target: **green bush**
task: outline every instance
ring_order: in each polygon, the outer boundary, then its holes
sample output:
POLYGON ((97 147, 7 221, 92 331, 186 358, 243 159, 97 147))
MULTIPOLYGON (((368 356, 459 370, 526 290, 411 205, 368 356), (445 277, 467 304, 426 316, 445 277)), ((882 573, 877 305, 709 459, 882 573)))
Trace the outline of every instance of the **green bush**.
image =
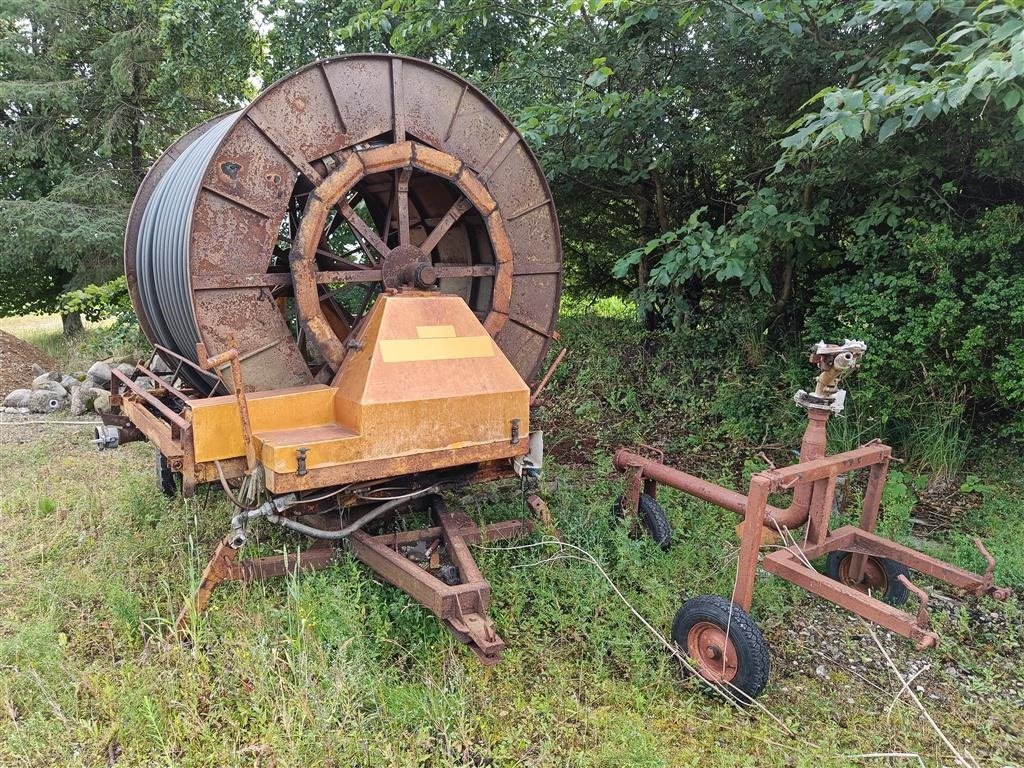
POLYGON ((60 301, 60 310, 62 314, 79 313, 90 321, 96 322, 133 312, 125 276, 122 275, 101 285, 90 284, 81 289, 71 291, 62 295, 60 301))
POLYGON ((934 470, 956 472, 963 460, 971 435, 986 431, 1018 440, 1024 438, 1024 285, 1019 273, 1024 261, 1024 208, 1005 205, 987 212, 964 230, 956 232, 949 225, 910 221, 896 234, 862 237, 851 245, 848 256, 857 271, 839 276, 816 294, 805 328, 808 339, 849 337, 863 339, 868 345, 868 357, 857 376, 854 418, 871 421, 886 438, 916 447, 916 458, 934 470))

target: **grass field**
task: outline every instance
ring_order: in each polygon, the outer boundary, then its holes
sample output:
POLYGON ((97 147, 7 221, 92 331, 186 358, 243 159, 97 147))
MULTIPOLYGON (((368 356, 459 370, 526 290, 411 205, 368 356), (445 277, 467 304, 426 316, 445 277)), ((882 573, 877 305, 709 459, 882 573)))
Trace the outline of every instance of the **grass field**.
MULTIPOLYGON (((864 624, 763 573, 758 582, 754 612, 773 649, 773 673, 760 710, 739 711, 703 691, 644 628, 592 565, 548 560, 549 548, 474 550, 494 589, 492 616, 510 648, 498 666, 486 670, 425 611, 343 553, 332 569, 312 575, 220 588, 195 627, 195 646, 166 643, 163 636, 232 514, 220 495, 168 501, 155 488, 152 447, 134 443, 101 455, 88 442, 87 428, 3 424, 0 439, 0 766, 277 766, 312 765, 489 766, 729 766, 956 765, 951 749, 900 690, 864 624)), ((669 492, 662 497, 676 531, 668 554, 610 522, 609 506, 621 488, 609 455, 618 442, 658 441, 688 468, 737 487, 756 468, 759 449, 783 460, 791 443, 755 444, 728 437, 733 427, 700 377, 702 364, 675 348, 648 349, 625 319, 591 312, 565 317, 562 336, 573 350, 539 414, 552 449, 544 480, 558 484, 548 498, 556 525, 568 540, 592 553, 624 595, 653 625, 666 632, 682 599, 701 593, 729 594, 735 566, 735 517, 669 492)), ((1024 618, 1016 601, 934 600, 934 623, 944 641, 937 651, 918 652, 904 640, 877 629, 874 634, 889 652, 950 744, 988 767, 1024 764, 1024 618)), ((904 467, 887 495, 886 523, 893 533, 974 569, 983 567, 968 535, 983 534, 1000 561, 998 580, 1024 588, 1021 462, 1017 457, 991 456, 977 459, 968 491, 955 496, 960 513, 925 533, 915 521, 914 472, 904 467)), ((518 487, 480 486, 449 501, 481 521, 525 515, 518 487)), ((263 527, 258 548, 294 552, 302 541, 263 527)), ((785 409, 790 394, 784 382, 777 401, 785 409)))

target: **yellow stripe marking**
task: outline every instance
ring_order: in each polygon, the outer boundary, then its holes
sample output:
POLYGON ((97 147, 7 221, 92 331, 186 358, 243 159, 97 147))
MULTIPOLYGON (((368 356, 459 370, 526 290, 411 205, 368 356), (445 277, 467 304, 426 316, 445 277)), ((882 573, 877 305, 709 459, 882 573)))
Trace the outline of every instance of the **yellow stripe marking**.
POLYGON ((420 339, 445 338, 456 338, 456 333, 453 325, 435 325, 431 326, 416 326, 417 336, 420 339))
POLYGON ((479 336, 450 338, 401 339, 380 340, 379 344, 382 362, 395 363, 493 357, 494 353, 492 338, 488 335, 479 336))

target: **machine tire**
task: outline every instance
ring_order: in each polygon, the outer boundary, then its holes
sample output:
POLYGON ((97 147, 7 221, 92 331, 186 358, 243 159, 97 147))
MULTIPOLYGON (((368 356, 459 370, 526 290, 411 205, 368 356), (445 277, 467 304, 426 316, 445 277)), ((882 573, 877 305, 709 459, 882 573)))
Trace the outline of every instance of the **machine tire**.
POLYGON ((848 574, 851 552, 837 550, 829 553, 826 560, 825 572, 829 577, 866 594, 870 588, 874 595, 886 603, 895 606, 900 606, 906 603, 910 592, 898 578, 899 574, 909 577, 909 569, 904 565, 890 559, 872 556, 867 557, 867 581, 858 584, 850 582, 848 574))
POLYGON ((161 491, 166 497, 171 498, 175 497, 178 492, 178 488, 175 473, 171 469, 165 456, 157 449, 155 461, 157 481, 161 491))
MULTIPOLYGON (((770 653, 761 631, 746 611, 726 598, 715 595, 704 595, 687 600, 677 613, 672 626, 672 638, 681 651, 694 660, 699 676, 710 682, 725 685, 724 690, 740 703, 748 703, 763 692, 770 676, 770 653), (715 643, 727 642, 735 659, 735 664, 716 669, 714 665, 722 648, 715 643)), ((725 658, 726 663, 730 655, 727 651, 725 658)))
MULTIPOLYGON (((671 546, 672 530, 665 511, 655 499, 646 494, 641 494, 639 500, 639 516, 646 530, 654 542, 664 551, 668 551, 671 546)), ((614 504, 612 510, 615 519, 621 519, 625 516, 622 506, 623 497, 619 495, 614 504)))

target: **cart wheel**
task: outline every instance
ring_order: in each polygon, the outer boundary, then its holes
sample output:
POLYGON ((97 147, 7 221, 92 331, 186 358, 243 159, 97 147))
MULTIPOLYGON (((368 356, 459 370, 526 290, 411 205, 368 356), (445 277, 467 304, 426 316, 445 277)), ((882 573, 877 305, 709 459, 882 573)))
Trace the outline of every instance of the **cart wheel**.
POLYGON ((156 472, 158 484, 163 494, 172 499, 178 492, 175 474, 171 469, 166 457, 158 450, 156 454, 156 472))
POLYGON ((887 603, 896 606, 904 605, 908 598, 908 590, 898 578, 899 574, 909 577, 909 569, 904 565, 891 559, 872 556, 867 556, 865 564, 864 577, 860 582, 853 582, 850 575, 850 567, 852 563, 852 553, 844 551, 834 551, 829 553, 826 562, 826 573, 829 577, 866 594, 870 591, 875 596, 887 603))
POLYGON ((729 600, 715 595, 704 595, 686 601, 676 615, 672 629, 672 639, 694 661, 698 674, 704 679, 717 684, 728 684, 727 691, 737 689, 746 695, 737 697, 741 702, 759 695, 766 686, 770 671, 770 654, 762 633, 747 612, 729 600))
MULTIPOLYGON (((647 494, 641 494, 639 500, 639 516, 650 536, 663 551, 668 551, 671 546, 671 526, 664 510, 656 500, 647 494)), ((624 517, 622 506, 623 497, 619 496, 613 506, 612 510, 615 518, 620 519, 624 517)))

